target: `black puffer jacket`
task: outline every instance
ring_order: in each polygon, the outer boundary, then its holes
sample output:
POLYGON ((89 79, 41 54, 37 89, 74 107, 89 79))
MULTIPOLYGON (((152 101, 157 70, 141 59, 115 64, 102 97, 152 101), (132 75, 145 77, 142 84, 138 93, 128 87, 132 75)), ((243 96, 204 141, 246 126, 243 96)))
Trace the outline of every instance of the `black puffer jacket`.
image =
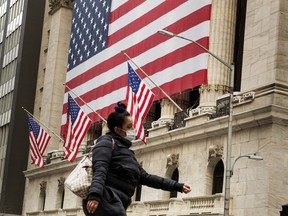
POLYGON ((107 133, 107 134, 99 138, 93 152, 93 177, 91 186, 89 191, 88 200, 94 199, 100 201, 102 196, 104 187, 107 186, 117 189, 129 197, 133 196, 135 188, 139 183, 151 187, 171 191, 177 191, 182 192, 183 184, 182 184, 170 179, 166 179, 155 175, 148 174, 139 164, 136 159, 133 151, 129 149, 132 143, 115 133, 107 133), (113 146, 112 137, 115 142, 113 146))

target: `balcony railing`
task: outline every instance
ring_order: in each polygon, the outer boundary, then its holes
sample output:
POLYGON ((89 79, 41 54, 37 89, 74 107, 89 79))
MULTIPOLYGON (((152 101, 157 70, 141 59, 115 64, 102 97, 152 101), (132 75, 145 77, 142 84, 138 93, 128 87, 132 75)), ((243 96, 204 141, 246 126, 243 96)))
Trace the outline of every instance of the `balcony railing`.
POLYGON ((224 203, 224 199, 223 195, 219 194, 220 195, 208 196, 199 197, 191 198, 185 198, 184 201, 185 201, 189 208, 189 213, 200 213, 198 212, 204 213, 223 214, 224 212, 223 207, 224 203))
POLYGON ((224 198, 222 194, 215 195, 199 197, 194 197, 181 199, 173 198, 166 200, 142 202, 133 202, 127 210, 127 216, 137 216, 141 215, 154 216, 171 216, 171 215, 175 216, 198 215, 198 214, 211 216, 214 215, 223 215, 224 198))
POLYGON ((26 213, 26 216, 85 216, 84 211, 83 213, 82 208, 74 208, 72 209, 66 209, 50 210, 44 211, 32 212, 26 213))
MULTIPOLYGON (((198 197, 185 198, 181 199, 176 198, 172 198, 168 200, 151 201, 141 202, 133 202, 127 210, 127 216, 189 216, 193 215, 212 216, 223 215, 224 198, 222 194, 215 195, 198 197)), ((37 212, 32 212, 26 213, 26 216, 85 216, 81 208, 74 208, 72 209, 65 209, 41 211, 37 212)))

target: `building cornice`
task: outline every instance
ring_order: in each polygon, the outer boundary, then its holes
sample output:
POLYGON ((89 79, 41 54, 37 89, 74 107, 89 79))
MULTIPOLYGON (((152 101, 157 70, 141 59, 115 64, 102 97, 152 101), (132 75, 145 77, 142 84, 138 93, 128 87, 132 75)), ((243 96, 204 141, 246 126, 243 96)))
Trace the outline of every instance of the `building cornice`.
POLYGON ((49 0, 49 5, 50 9, 49 14, 52 15, 58 10, 62 7, 70 9, 74 8, 73 7, 73 1, 75 0, 49 0))

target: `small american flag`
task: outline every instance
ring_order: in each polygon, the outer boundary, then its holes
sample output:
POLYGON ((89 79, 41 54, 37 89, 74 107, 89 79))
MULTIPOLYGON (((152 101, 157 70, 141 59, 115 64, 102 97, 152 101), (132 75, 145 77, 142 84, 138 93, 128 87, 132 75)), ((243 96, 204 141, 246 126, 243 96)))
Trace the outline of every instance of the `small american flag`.
POLYGON ((67 132, 63 134, 65 139, 64 144, 64 152, 65 158, 72 162, 74 161, 77 155, 79 147, 91 124, 92 123, 89 117, 85 115, 85 114, 82 110, 70 95, 69 93, 68 95, 68 100, 67 117, 67 121, 65 127, 66 131, 67 132))
MULTIPOLYGON (((68 69, 66 77, 66 84, 96 111, 106 119, 116 103, 125 99, 127 84, 127 71, 126 58, 120 51, 125 51, 149 76, 154 82, 170 95, 207 83, 207 70, 208 54, 196 45, 183 40, 163 36, 156 32, 160 29, 165 29, 174 33, 182 35, 200 43, 208 49, 209 39, 211 4, 211 0, 159 0, 155 1, 135 0, 74 0, 71 35, 68 62, 68 69)), ((66 89, 62 119, 62 126, 66 121, 68 90, 66 89)), ((101 120, 94 112, 83 107, 84 112, 94 121, 101 120)), ((158 89, 153 88, 156 101, 166 96, 158 89)), ((76 99, 79 105, 84 105, 81 101, 76 99)))
POLYGON ((126 95, 127 107, 127 111, 129 112, 133 119, 133 125, 136 130, 136 136, 141 139, 145 144, 146 142, 146 138, 143 125, 142 123, 146 116, 153 102, 154 98, 155 97, 153 93, 144 83, 130 65, 128 62, 128 85, 126 95))
POLYGON ((45 150, 51 138, 51 136, 45 132, 46 131, 42 129, 39 124, 36 123, 33 118, 29 115, 28 116, 29 138, 30 144, 30 149, 32 164, 35 164, 41 167, 44 167, 44 163, 43 156, 45 150))

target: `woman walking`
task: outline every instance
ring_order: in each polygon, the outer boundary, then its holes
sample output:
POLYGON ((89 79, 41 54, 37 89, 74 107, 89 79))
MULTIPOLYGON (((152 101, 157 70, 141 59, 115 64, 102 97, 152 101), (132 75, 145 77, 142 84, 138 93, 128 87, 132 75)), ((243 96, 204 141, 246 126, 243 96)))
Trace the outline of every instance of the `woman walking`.
POLYGON ((83 207, 84 213, 88 216, 126 216, 126 210, 131 202, 131 198, 134 194, 135 188, 138 184, 146 185, 153 188, 171 191, 175 191, 187 193, 191 191, 190 186, 186 184, 179 183, 173 180, 164 178, 154 175, 148 174, 138 163, 133 152, 129 149, 132 143, 131 142, 135 137, 135 133, 131 116, 126 110, 126 105, 120 102, 115 106, 115 111, 110 114, 107 120, 108 127, 110 132, 98 139, 92 154, 93 166, 93 177, 89 192, 87 199, 83 200, 83 207))

